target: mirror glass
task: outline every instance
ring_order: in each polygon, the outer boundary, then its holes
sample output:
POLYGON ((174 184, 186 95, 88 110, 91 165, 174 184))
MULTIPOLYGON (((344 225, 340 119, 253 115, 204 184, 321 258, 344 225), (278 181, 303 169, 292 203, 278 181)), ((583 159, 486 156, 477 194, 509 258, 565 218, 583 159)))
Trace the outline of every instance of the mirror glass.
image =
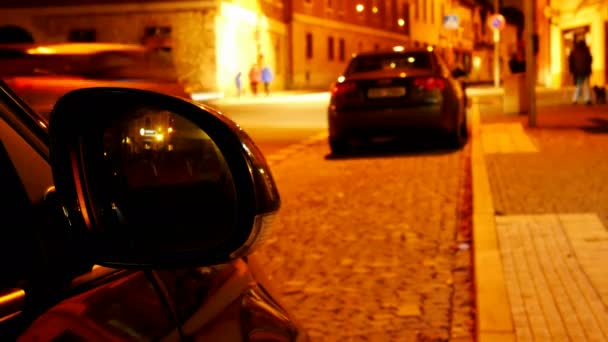
POLYGON ((195 124, 181 116, 163 109, 138 107, 130 110, 117 121, 109 124, 101 130, 102 136, 84 138, 90 140, 84 153, 84 165, 88 194, 95 204, 93 209, 94 221, 102 224, 98 228, 102 233, 99 237, 123 255, 131 250, 138 258, 165 252, 187 251, 203 248, 213 248, 232 236, 236 228, 237 204, 235 185, 228 165, 219 148, 210 136, 195 124))

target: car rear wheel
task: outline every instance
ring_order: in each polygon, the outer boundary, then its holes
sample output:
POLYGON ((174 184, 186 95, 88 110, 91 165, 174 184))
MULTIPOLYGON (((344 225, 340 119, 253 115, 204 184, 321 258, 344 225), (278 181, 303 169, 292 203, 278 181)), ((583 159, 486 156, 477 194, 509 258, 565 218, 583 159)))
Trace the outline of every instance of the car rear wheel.
POLYGON ((332 155, 338 155, 342 154, 347 153, 349 149, 349 145, 348 142, 341 138, 334 137, 330 137, 329 140, 330 149, 332 153, 332 155))
POLYGON ((467 127, 466 120, 463 120, 463 121, 458 127, 454 129, 454 131, 450 133, 450 140, 451 144, 454 148, 458 148, 458 149, 465 145, 468 135, 468 131, 467 127))

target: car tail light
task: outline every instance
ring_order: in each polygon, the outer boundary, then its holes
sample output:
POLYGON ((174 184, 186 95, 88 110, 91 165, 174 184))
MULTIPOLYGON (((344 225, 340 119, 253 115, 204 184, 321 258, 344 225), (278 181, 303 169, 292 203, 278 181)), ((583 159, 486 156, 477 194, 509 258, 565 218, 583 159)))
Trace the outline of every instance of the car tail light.
POLYGON ((414 84, 415 86, 424 90, 424 91, 443 90, 445 87, 445 82, 443 78, 435 77, 426 77, 422 78, 419 78, 415 79, 414 84))
POLYGON ((356 84, 353 82, 346 82, 342 83, 338 83, 334 85, 331 92, 332 96, 335 96, 344 95, 351 92, 355 91, 357 88, 356 84))
POLYGON ((27 90, 32 88, 32 82, 26 79, 20 78, 14 78, 10 79, 5 79, 5 82, 15 91, 20 91, 27 90))

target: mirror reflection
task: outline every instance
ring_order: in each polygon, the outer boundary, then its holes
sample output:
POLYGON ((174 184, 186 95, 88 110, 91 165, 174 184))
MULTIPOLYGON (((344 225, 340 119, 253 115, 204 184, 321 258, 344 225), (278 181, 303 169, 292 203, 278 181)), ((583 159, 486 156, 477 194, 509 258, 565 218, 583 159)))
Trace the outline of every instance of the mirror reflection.
POLYGON ((118 122, 114 122, 105 129, 102 139, 103 166, 97 170, 87 170, 87 176, 97 176, 98 182, 88 182, 99 197, 105 199, 96 212, 107 233, 119 234, 120 238, 113 237, 112 244, 121 239, 125 241, 125 249, 138 244, 143 248, 149 248, 151 252, 157 252, 160 245, 172 248, 177 247, 185 249, 218 244, 229 237, 235 229, 236 207, 236 193, 232 176, 223 155, 209 135, 193 123, 179 115, 162 109, 148 108, 136 108, 118 122))

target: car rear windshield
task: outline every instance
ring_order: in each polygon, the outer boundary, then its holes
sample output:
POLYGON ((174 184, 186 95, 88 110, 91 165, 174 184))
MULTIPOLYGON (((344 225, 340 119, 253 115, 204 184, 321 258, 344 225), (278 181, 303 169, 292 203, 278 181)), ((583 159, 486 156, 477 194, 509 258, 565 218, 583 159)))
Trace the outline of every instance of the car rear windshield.
POLYGON ((28 54, 20 51, 5 49, 0 49, 0 77, 53 75, 58 76, 72 76, 104 80, 129 79, 152 80, 174 82, 178 79, 171 56, 163 51, 107 51, 90 54, 28 54))
POLYGON ((360 55, 353 58, 346 72, 348 74, 370 72, 395 69, 399 70, 406 69, 432 69, 433 65, 430 52, 412 52, 410 53, 382 54, 372 55, 360 55))

